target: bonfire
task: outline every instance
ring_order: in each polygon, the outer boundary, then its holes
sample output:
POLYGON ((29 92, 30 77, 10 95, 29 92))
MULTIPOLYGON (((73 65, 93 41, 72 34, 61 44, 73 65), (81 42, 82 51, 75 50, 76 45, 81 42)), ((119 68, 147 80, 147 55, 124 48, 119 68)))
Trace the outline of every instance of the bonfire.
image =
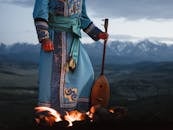
POLYGON ((62 115, 58 112, 52 108, 46 107, 35 107, 35 120, 36 126, 41 127, 65 127, 70 128, 76 126, 85 125, 90 125, 90 126, 94 124, 101 123, 111 122, 120 120, 125 119, 125 118, 127 115, 127 109, 123 107, 117 107, 111 108, 109 109, 98 106, 92 106, 89 111, 85 112, 80 112, 79 110, 65 111, 67 112, 63 115, 62 115))

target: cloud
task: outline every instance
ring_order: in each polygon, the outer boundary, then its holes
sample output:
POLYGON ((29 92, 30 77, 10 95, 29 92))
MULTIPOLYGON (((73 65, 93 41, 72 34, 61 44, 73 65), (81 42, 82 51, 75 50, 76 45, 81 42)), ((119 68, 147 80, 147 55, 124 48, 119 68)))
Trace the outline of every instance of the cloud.
POLYGON ((12 4, 24 7, 33 7, 34 3, 34 0, 1 0, 0 3, 12 4))
POLYGON ((129 19, 168 19, 172 19, 173 17, 172 13, 173 11, 172 4, 173 6, 173 0, 109 0, 105 2, 105 0, 88 0, 87 3, 87 8, 92 11, 93 14, 98 17, 102 17, 106 15, 105 14, 109 17, 118 18, 123 17, 129 19))
POLYGON ((149 37, 148 39, 154 40, 157 41, 171 41, 173 44, 173 38, 171 37, 149 37))
POLYGON ((129 35, 123 34, 114 35, 116 34, 112 35, 111 35, 110 39, 114 41, 114 40, 127 41, 138 41, 142 39, 146 39, 154 41, 157 41, 169 43, 173 44, 172 40, 173 42, 173 38, 171 37, 161 37, 157 36, 153 37, 142 37, 129 35))
POLYGON ((124 40, 129 40, 138 39, 142 39, 140 37, 132 36, 133 35, 120 34, 118 34, 114 35, 116 34, 112 35, 109 37, 113 39, 124 40))
MULTIPOLYGON (((103 0, 85 0, 87 4, 86 3, 88 11, 89 12, 95 17, 105 17, 105 16, 113 18, 121 18, 123 17, 127 19, 173 19, 173 15, 172 14, 173 10, 172 6, 173 4, 173 0, 107 0, 109 1, 103 0)), ((0 0, 0 3, 4 3, 13 4, 24 7, 33 7, 34 3, 35 0, 0 0)))

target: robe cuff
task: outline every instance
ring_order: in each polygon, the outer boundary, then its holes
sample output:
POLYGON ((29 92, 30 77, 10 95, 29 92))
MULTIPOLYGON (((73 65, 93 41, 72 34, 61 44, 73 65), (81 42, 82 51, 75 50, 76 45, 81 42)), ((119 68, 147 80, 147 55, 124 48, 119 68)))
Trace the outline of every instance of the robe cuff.
POLYGON ((49 38, 49 34, 48 29, 49 27, 46 21, 37 21, 36 19, 35 24, 36 29, 39 42, 40 42, 44 39, 49 38))
POLYGON ((102 31, 92 23, 85 29, 84 28, 84 32, 88 34, 93 40, 97 41, 100 39, 98 37, 99 33, 103 32, 102 31))

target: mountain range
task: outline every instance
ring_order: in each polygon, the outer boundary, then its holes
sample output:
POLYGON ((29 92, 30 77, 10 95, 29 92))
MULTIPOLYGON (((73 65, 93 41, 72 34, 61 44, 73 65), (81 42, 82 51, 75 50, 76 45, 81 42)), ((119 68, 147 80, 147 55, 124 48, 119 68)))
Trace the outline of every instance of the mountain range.
MULTIPOLYGON (((120 41, 113 41, 108 43, 106 49, 106 62, 109 63, 119 64, 124 63, 133 63, 147 61, 152 61, 156 62, 165 61, 172 61, 173 59, 173 45, 169 45, 165 43, 162 43, 154 41, 147 40, 143 40, 135 43, 133 42, 124 41, 126 42, 120 41)), ((92 61, 99 61, 102 59, 97 59, 102 57, 103 49, 103 44, 99 42, 95 42, 95 43, 89 45, 87 44, 86 43, 85 47, 91 57, 92 61)))
MULTIPOLYGON (((135 42, 137 43, 126 41, 112 41, 108 43, 107 42, 106 51, 106 61, 104 61, 108 64, 127 64, 140 62, 147 61, 157 62, 166 61, 173 61, 173 45, 171 45, 154 41, 146 40, 142 40, 144 41, 135 42)), ((40 44, 20 43, 15 43, 11 45, 7 45, 1 42, 0 47, 0 63, 7 62, 12 63, 10 62, 17 63, 32 63, 37 64, 39 59, 40 44)), ((90 57, 93 64, 101 64, 102 57, 103 51, 103 43, 99 41, 98 41, 91 44, 83 44, 90 57)))

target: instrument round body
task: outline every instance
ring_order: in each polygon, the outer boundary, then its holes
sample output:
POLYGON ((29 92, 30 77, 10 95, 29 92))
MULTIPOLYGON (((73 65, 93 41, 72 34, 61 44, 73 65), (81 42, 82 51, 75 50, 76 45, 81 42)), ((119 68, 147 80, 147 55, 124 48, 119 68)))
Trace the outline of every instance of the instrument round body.
POLYGON ((95 82, 92 88, 91 93, 91 106, 98 105, 102 106, 103 107, 107 107, 109 103, 110 95, 110 88, 109 83, 107 79, 104 75, 100 75, 96 81, 95 82))

